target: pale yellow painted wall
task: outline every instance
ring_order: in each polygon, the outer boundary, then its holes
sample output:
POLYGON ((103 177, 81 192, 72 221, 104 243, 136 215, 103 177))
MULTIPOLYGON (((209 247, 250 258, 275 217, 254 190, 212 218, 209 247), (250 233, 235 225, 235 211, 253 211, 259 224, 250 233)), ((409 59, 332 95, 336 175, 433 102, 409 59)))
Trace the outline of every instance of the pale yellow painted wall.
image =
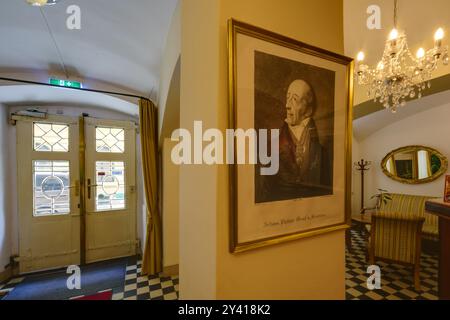
MULTIPOLYGON (((179 287, 181 299, 216 299, 216 227, 218 182, 217 177, 217 167, 202 165, 187 165, 180 167, 180 267, 179 271, 180 281, 179 287)), ((219 0, 181 0, 181 18, 182 24, 180 100, 180 127, 192 130, 194 120, 202 120, 205 127, 218 127, 219 77, 219 0)))
POLYGON ((175 165, 171 160, 171 151, 176 142, 173 142, 169 139, 165 139, 163 146, 163 162, 162 166, 163 174, 163 207, 162 211, 163 225, 163 263, 164 267, 179 265, 179 166, 175 165))
MULTIPOLYGON (((217 248, 217 299, 345 299, 345 259, 344 232, 338 232, 261 249, 237 255, 231 255, 228 251, 228 188, 226 167, 219 167, 218 209, 217 232, 218 237, 217 248)), ((338 0, 283 0, 279 1, 241 0, 223 0, 221 4, 220 33, 220 83, 219 106, 221 128, 226 128, 227 94, 227 84, 226 23, 229 18, 233 18, 339 53, 343 53, 343 34, 342 1, 338 0)))
MULTIPOLYGON (((228 178, 226 166, 182 166, 180 170, 180 298, 188 299, 345 299, 345 257, 344 232, 337 232, 261 249, 237 255, 231 255, 228 251, 229 232, 228 223, 228 178)), ((182 7, 181 102, 181 126, 191 129, 195 120, 203 120, 204 127, 217 127, 224 130, 227 126, 227 56, 226 27, 228 18, 232 17, 339 53, 343 53, 343 14, 342 1, 332 0, 183 0, 182 7)))

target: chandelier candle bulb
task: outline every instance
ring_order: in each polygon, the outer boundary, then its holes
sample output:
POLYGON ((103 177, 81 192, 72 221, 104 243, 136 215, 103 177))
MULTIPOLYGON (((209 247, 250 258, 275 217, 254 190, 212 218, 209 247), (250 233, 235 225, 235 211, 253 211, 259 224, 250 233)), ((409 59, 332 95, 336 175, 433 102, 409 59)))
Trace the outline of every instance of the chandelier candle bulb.
POLYGON ((420 60, 424 58, 425 54, 425 50, 423 48, 419 48, 416 54, 416 57, 420 60))
POLYGON ((390 55, 391 53, 391 58, 393 58, 396 56, 399 42, 399 33, 397 29, 393 29, 390 33, 388 39, 389 44, 390 42, 390 48, 391 50, 390 55))
POLYGON ((444 38, 444 30, 441 28, 439 28, 435 33, 434 38, 435 42, 435 46, 437 47, 441 47, 442 43, 442 39, 444 38))
POLYGON ((362 74, 364 70, 363 69, 363 62, 365 58, 364 52, 360 51, 357 56, 357 70, 356 70, 359 75, 361 75, 362 74))
POLYGON ((435 38, 436 42, 438 40, 442 40, 444 37, 444 30, 441 28, 439 28, 435 33, 435 38))
POLYGON ((365 56, 364 52, 360 51, 357 56, 357 61, 359 62, 363 62, 365 58, 365 56))
POLYGON ((390 33, 389 35, 389 39, 390 41, 397 40, 397 39, 399 35, 398 30, 394 28, 390 33))

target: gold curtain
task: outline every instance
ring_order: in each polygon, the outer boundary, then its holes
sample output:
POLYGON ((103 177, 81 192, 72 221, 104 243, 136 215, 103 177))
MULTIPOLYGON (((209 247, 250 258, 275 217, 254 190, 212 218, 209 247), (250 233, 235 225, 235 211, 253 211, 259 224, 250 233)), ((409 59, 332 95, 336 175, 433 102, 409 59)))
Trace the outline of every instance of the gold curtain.
POLYGON ((161 218, 158 211, 158 194, 157 149, 157 110, 155 106, 151 101, 140 99, 139 105, 140 127, 140 135, 142 159, 142 168, 143 172, 147 213, 146 240, 143 260, 142 263, 142 274, 155 274, 162 271, 162 231, 161 218))

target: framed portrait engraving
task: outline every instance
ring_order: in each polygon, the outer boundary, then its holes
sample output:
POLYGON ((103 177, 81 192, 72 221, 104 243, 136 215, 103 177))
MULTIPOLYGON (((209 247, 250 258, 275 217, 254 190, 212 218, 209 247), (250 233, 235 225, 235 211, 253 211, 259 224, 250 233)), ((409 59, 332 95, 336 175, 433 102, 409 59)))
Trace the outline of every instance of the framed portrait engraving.
MULTIPOLYGON (((351 186, 351 151, 353 60, 348 58, 254 26, 231 19, 228 27, 229 71, 229 128, 243 132, 255 132, 255 139, 247 139, 248 145, 253 144, 256 161, 252 164, 236 161, 230 165, 230 252, 236 253, 269 245, 347 228, 349 227, 351 186), (269 171, 267 159, 269 155, 271 160, 269 171)), ((236 151, 242 143, 235 134, 233 143, 236 151)), ((246 155, 251 158, 252 150, 251 146, 246 155)))

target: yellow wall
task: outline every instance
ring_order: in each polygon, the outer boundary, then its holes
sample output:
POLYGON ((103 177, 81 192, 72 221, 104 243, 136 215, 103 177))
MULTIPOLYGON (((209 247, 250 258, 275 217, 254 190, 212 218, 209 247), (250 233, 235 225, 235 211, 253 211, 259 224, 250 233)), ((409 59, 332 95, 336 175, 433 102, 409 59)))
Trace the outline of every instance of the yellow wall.
MULTIPOLYGON (((210 298, 225 299, 345 299, 345 257, 344 232, 337 232, 235 255, 228 254, 229 229, 228 224, 228 178, 226 166, 185 166, 180 169, 180 292, 182 299, 210 298)), ((224 130, 227 126, 227 21, 230 17, 262 27, 335 52, 343 53, 343 40, 342 1, 320 0, 183 0, 182 13, 181 126, 191 129, 193 120, 203 120, 205 127, 217 127, 224 130)))
MULTIPOLYGON (((216 295, 216 226, 218 181, 217 180, 217 167, 202 165, 180 166, 180 263, 179 270, 180 282, 179 287, 181 299, 214 299, 216 295)), ((218 127, 219 47, 218 31, 219 27, 219 0, 182 0, 181 19, 182 40, 181 47, 180 115, 180 127, 192 130, 194 120, 202 120, 205 126, 212 127, 218 127)))
POLYGON ((179 264, 179 167, 171 161, 171 151, 176 142, 173 142, 169 139, 165 139, 163 146, 163 208, 162 212, 163 224, 163 266, 166 267, 177 265, 179 264))

